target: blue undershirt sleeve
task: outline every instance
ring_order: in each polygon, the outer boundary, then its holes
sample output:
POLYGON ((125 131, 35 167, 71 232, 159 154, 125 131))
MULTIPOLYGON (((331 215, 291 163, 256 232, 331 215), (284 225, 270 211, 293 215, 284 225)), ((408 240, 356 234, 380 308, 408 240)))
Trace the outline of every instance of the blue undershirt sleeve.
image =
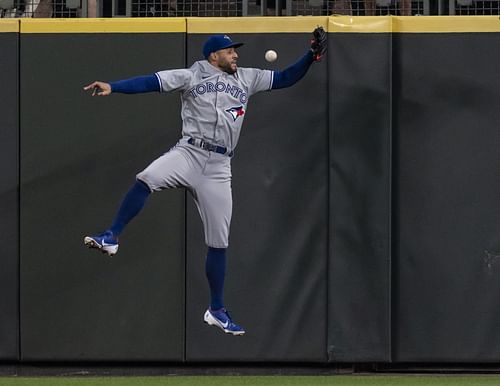
POLYGON ((294 64, 282 71, 274 71, 273 81, 271 88, 274 89, 286 88, 291 86, 300 80, 307 72, 310 66, 314 61, 313 54, 309 49, 308 52, 302 57, 294 64))
POLYGON ((112 82, 110 82, 112 92, 122 93, 129 94, 141 93, 154 92, 161 92, 159 80, 156 75, 152 75, 140 76, 128 79, 112 82))

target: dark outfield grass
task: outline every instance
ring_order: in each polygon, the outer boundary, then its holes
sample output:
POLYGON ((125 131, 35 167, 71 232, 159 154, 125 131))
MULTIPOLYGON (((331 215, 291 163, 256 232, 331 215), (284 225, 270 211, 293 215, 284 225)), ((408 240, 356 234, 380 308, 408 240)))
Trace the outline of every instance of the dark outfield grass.
POLYGON ((334 375, 332 376, 162 376, 140 377, 96 377, 92 376, 80 377, 0 377, 0 386, 323 386, 382 386, 386 385, 403 386, 419 386, 428 385, 443 386, 447 385, 462 386, 500 385, 500 375, 407 375, 401 376, 397 375, 366 375, 334 375))

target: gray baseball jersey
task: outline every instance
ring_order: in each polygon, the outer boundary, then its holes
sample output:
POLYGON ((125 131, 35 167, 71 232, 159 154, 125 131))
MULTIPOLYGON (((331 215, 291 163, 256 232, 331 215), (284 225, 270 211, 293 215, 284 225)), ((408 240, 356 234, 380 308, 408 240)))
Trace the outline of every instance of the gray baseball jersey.
POLYGON ((183 124, 182 131, 182 139, 169 151, 151 163, 145 170, 138 174, 137 178, 146 183, 153 192, 167 188, 186 187, 192 195, 198 208, 204 227, 206 245, 225 249, 229 243, 229 231, 232 212, 231 167, 229 156, 205 150, 188 143, 189 138, 206 141, 211 144, 227 148, 229 152, 234 150, 238 142, 249 97, 258 92, 272 89, 273 71, 250 68, 239 68, 235 74, 229 74, 220 70, 203 60, 196 62, 188 69, 167 70, 156 73, 162 91, 167 92, 177 91, 181 93, 182 108, 181 115, 183 124))
POLYGON ((182 105, 181 115, 183 123, 182 136, 207 140, 208 142, 226 147, 230 150, 234 150, 237 144, 248 100, 250 96, 260 91, 270 90, 272 85, 273 71, 250 68, 238 68, 237 73, 231 75, 219 70, 204 60, 196 62, 188 69, 160 71, 156 74, 159 79, 162 91, 181 91, 182 105))

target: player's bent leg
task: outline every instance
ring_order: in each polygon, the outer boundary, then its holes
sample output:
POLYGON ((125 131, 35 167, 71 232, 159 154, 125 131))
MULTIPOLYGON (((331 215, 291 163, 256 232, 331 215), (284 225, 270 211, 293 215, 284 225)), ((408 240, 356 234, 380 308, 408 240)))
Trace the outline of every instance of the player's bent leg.
POLYGON ((234 323, 228 312, 225 308, 218 310, 213 310, 209 308, 206 311, 204 315, 204 322, 210 325, 215 326, 219 328, 226 333, 238 336, 245 334, 245 330, 240 326, 234 323))
POLYGON ((93 236, 88 236, 84 237, 84 244, 90 248, 94 248, 111 256, 117 253, 118 249, 118 238, 126 226, 134 217, 138 215, 144 206, 147 199, 153 191, 161 190, 165 188, 179 186, 183 182, 189 168, 186 156, 181 153, 176 147, 171 150, 154 161, 142 172, 137 175, 137 179, 135 183, 125 196, 110 228, 103 233, 93 236))

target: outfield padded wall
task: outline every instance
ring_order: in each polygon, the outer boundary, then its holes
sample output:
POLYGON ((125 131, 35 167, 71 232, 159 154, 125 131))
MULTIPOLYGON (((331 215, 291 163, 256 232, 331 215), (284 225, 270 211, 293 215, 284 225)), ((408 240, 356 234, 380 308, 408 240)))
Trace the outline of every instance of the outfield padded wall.
POLYGON ((0 163, 2 167, 2 177, 0 181, 0 238, 2 247, 0 256, 1 260, 0 279, 0 360, 15 360, 19 359, 19 253, 19 221, 18 214, 19 206, 18 191, 19 181, 18 154, 19 120, 18 59, 19 21, 14 21, 0 23, 0 51, 2 55, 0 77, 0 99, 1 103, 0 126, 0 163))
POLYGON ((0 116, 2 157, 6 179, 1 182, 3 240, 1 289, 7 293, 0 306, 5 316, 0 324, 0 359, 8 359, 62 361, 281 362, 497 362, 500 356, 496 345, 500 247, 497 200, 500 189, 496 171, 498 163, 497 105, 500 100, 495 50, 500 34, 498 17, 308 17, 294 18, 180 19, 22 20, 19 48, 15 31, 0 34, 0 46, 17 54, 8 57, 0 91, 7 110, 0 116), (198 211, 182 189, 152 195, 142 215, 133 221, 120 240, 120 253, 111 259, 83 248, 82 237, 106 229, 136 173, 175 143, 180 135, 179 95, 115 95, 109 98, 93 98, 81 88, 95 79, 114 80, 188 65, 201 58, 201 46, 208 33, 225 32, 246 43, 239 51, 241 65, 282 69, 302 55, 315 25, 328 23, 330 53, 294 87, 253 96, 233 163, 234 210, 229 252, 226 300, 228 308, 249 333, 237 340, 201 323, 209 299, 204 270, 205 247, 198 211), (271 48, 278 50, 278 62, 263 62, 264 51, 271 48), (21 328, 20 348, 17 344, 19 319, 21 328))
MULTIPOLYGON (((67 22, 54 22, 55 33, 46 32, 46 22, 24 22, 21 37, 21 263, 21 338, 23 360, 122 361, 182 361, 184 357, 184 192, 180 190, 163 195, 153 194, 141 216, 131 223, 122 236, 119 255, 111 258, 83 248, 83 236, 100 232, 109 226, 123 197, 135 180, 135 174, 176 143, 180 124, 178 95, 115 95, 109 98, 92 97, 82 87, 95 80, 109 81, 184 66, 185 32, 169 29, 168 22, 161 31, 141 32, 142 22, 128 23, 125 31, 88 31, 84 25, 67 22)), ((115 28, 115 22, 101 21, 92 26, 115 28)))
MULTIPOLYGON (((249 332, 241 339, 221 336, 220 331, 207 329, 199 322, 208 304, 208 289, 204 272, 204 256, 206 252, 200 218, 195 206, 189 199, 187 214, 187 284, 186 361, 270 361, 325 362, 326 358, 327 285, 328 159, 327 90, 327 66, 324 62, 314 64, 305 77, 295 87, 256 94, 249 102, 242 134, 232 163, 233 215, 228 253, 228 273, 226 281, 226 303, 236 322, 240 322, 249 332), (306 328, 310 320, 314 320, 314 328, 306 328)), ((310 32, 321 22, 326 28, 326 18, 306 18, 301 24, 295 19, 285 19, 272 22, 264 19, 252 23, 253 30, 249 31, 232 20, 220 21, 216 31, 202 19, 188 22, 188 38, 188 63, 200 59, 201 48, 209 33, 229 31, 233 40, 246 43, 238 50, 241 66, 281 70, 298 60, 307 51, 310 32), (264 60, 264 52, 270 48, 276 49, 280 56, 276 62, 268 63, 264 60), (294 27, 300 32, 286 32, 294 27)))

